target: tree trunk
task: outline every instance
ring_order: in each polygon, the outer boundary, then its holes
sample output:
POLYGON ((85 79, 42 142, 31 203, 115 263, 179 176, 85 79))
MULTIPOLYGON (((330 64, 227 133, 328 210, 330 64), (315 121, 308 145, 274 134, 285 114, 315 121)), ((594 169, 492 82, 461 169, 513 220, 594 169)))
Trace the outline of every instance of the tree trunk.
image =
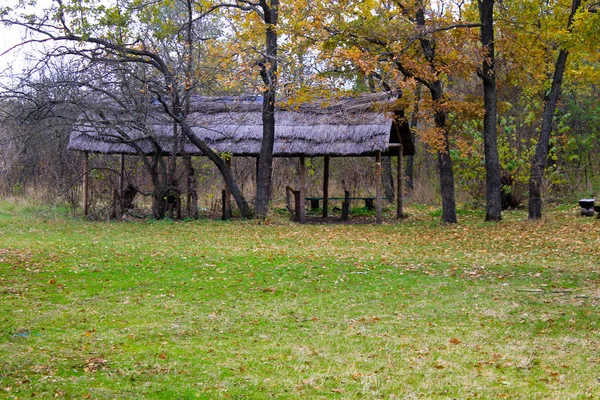
POLYGON ((398 149, 397 178, 397 218, 400 219, 404 218, 403 203, 403 180, 402 171, 403 147, 400 141, 400 145, 398 149))
MULTIPOLYGON (((415 107, 411 119, 410 124, 412 139, 416 146, 416 140, 417 140, 415 132, 418 125, 418 118, 419 102, 421 98, 421 84, 417 84, 416 93, 415 97, 416 97, 415 107)), ((414 156, 410 155, 412 156, 407 156, 406 167, 405 171, 406 187, 407 192, 410 193, 414 190, 414 156)))
POLYGON ((266 0, 260 0, 260 5, 263 9, 264 21, 266 25, 266 56, 264 60, 259 63, 261 77, 264 84, 262 116, 263 128, 263 133, 258 161, 257 186, 255 205, 255 213, 258 218, 265 218, 268 213, 271 194, 273 154, 275 135, 275 103, 277 80, 277 67, 278 69, 277 56, 278 48, 276 27, 278 20, 278 0, 271 0, 270 6, 266 0))
POLYGON ((481 77, 483 81, 484 95, 484 150, 486 173, 486 221, 500 221, 502 217, 500 171, 500 165, 497 146, 497 93, 495 71, 494 25, 493 18, 494 0, 478 0, 481 25, 481 42, 485 53, 483 61, 481 77))
POLYGON ((183 155, 183 162, 185 166, 187 174, 186 188, 187 194, 187 212, 189 218, 197 219, 199 215, 198 210, 198 196, 196 183, 195 170, 192 164, 191 156, 187 155, 183 155))
MULTIPOLYGON (((434 62, 435 56, 435 43, 426 36, 419 39, 425 59, 429 65, 429 70, 436 78, 432 81, 422 78, 418 78, 419 82, 425 85, 429 90, 436 109, 434 117, 436 127, 442 132, 444 141, 444 149, 438 151, 438 165, 442 203, 442 218, 445 223, 457 223, 456 212, 454 178, 451 157, 449 151, 449 144, 448 133, 446 125, 447 113, 443 107, 443 87, 441 82, 438 77, 441 73, 437 69, 434 62)), ((426 26, 426 21, 424 5, 422 0, 417 0, 417 8, 415 16, 415 20, 419 28, 424 30, 426 26)), ((401 63, 397 62, 398 66, 405 75, 407 71, 401 63)))
POLYGON ((154 170, 155 171, 151 171, 151 179, 153 184, 152 201, 152 215, 153 219, 158 220, 164 219, 166 214, 167 208, 167 200, 166 198, 169 191, 169 188, 167 184, 161 184, 159 175, 158 171, 154 170))
POLYGON ((431 95, 434 102, 438 103, 438 109, 435 113, 434 117, 436 127, 444 134, 444 144, 445 148, 442 150, 438 150, 438 164, 442 204, 442 218, 445 223, 457 223, 455 196, 455 187, 452 162, 450 152, 448 134, 446 126, 446 122, 447 116, 446 111, 441 108, 442 90, 441 81, 436 81, 430 88, 431 95))
POLYGON ((383 170, 382 183, 384 191, 384 195, 387 199, 387 203, 393 203, 395 199, 394 181, 393 177, 392 166, 392 160, 391 156, 382 157, 382 166, 383 170))
MULTIPOLYGON (((542 214, 542 202, 541 191, 543 180, 543 176, 548 156, 550 135, 552 131, 552 126, 554 114, 561 91, 562 81, 568 55, 568 50, 561 49, 556 63, 550 91, 545 98, 540 135, 532 162, 531 166, 529 184, 529 210, 528 217, 532 220, 540 219, 542 214)), ((575 13, 580 6, 581 0, 573 0, 572 7, 567 26, 570 32, 575 13)))
POLYGON ((153 195, 152 213, 153 219, 158 220, 164 219, 166 211, 166 206, 165 195, 162 190, 154 190, 153 195))
POLYGON ((457 223, 454 187, 454 178, 452 166, 452 161, 448 151, 438 151, 438 165, 439 171, 442 202, 442 218, 445 223, 457 223))
POLYGON ((245 218, 252 218, 253 214, 243 194, 236 183, 230 168, 228 168, 224 160, 215 153, 204 141, 197 138, 194 134, 186 119, 180 119, 179 123, 185 136, 216 166, 222 175, 225 182, 235 200, 242 217, 245 218))

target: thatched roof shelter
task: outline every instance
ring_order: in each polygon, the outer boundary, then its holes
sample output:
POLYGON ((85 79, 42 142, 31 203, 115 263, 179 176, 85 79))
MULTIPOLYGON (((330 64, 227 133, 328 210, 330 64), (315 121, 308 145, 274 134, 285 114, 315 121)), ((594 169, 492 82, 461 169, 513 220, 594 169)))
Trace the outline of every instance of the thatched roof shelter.
MULTIPOLYGON (((393 115, 394 99, 387 94, 375 94, 334 101, 328 104, 308 104, 285 107, 279 106, 276 112, 276 133, 274 155, 282 157, 305 156, 367 156, 381 152, 385 154, 396 154, 400 135, 402 142, 404 155, 414 155, 414 145, 407 121, 394 121, 393 115)), ((262 135, 262 97, 242 98, 195 98, 188 120, 195 134, 217 152, 229 153, 235 156, 258 156, 262 135)), ((89 114, 72 131, 68 147, 71 150, 111 154, 153 154, 158 147, 165 154, 170 154, 174 149, 174 123, 161 111, 152 111, 145 126, 135 121, 108 123, 89 114)), ((202 155, 199 149, 185 140, 185 153, 192 155, 202 155)), ((181 144, 176 151, 181 154, 181 144)))

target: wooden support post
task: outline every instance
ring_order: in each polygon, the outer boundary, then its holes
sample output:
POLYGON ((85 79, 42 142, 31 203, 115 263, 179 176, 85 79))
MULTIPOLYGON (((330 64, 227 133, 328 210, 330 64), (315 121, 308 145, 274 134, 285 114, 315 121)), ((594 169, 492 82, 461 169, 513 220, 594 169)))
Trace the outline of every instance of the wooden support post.
MULTIPOLYGON (((231 202, 231 193, 226 184, 224 189, 225 195, 223 199, 223 220, 227 220, 231 218, 232 217, 231 202)), ((231 158, 227 158, 229 159, 226 159, 226 164, 229 169, 231 169, 231 158)))
POLYGON ((222 191, 222 220, 229 220, 230 218, 230 216, 226 206, 226 198, 227 196, 226 191, 224 188, 222 191))
POLYGON ((397 181, 397 218, 401 220, 404 216, 403 207, 403 150, 401 142, 398 150, 397 181))
POLYGON ((345 221, 349 220, 350 208, 350 192, 346 190, 344 193, 344 201, 342 204, 342 220, 345 221))
POLYGON ((301 156, 299 159, 299 172, 298 170, 299 176, 299 192, 300 200, 299 198, 298 221, 301 223, 305 223, 306 218, 306 214, 304 202, 305 197, 306 193, 306 172, 305 157, 301 156))
POLYGON ((381 225, 382 221, 382 172, 381 153, 379 150, 376 155, 376 223, 381 225))
POLYGON ((125 155, 121 153, 120 160, 119 185, 119 214, 123 214, 124 208, 124 183, 125 161, 125 155))
POLYGON ((119 198, 118 191, 117 187, 112 189, 111 210, 110 215, 110 219, 116 219, 119 214, 120 203, 119 198))
MULTIPOLYGON (((296 210, 295 206, 294 209, 291 204, 291 196, 294 195, 295 191, 290 186, 286 186, 286 207, 292 216, 292 220, 296 221, 296 210)), ((295 202, 295 198, 294 196, 294 200, 295 202)))
MULTIPOLYGON (((190 171, 186 166, 186 198, 185 196, 186 202, 187 214, 188 218, 193 218, 194 210, 193 212, 192 203, 192 192, 191 194, 193 184, 192 179, 194 179, 194 175, 190 175, 190 171)), ((192 174, 194 173, 193 166, 191 168, 192 174)), ((189 165, 191 166, 191 159, 189 165)))
POLYGON ((329 189, 329 157, 325 155, 324 160, 324 164, 323 187, 323 218, 328 218, 328 211, 329 189))
POLYGON ((88 197, 89 193, 89 185, 88 156, 88 152, 84 152, 84 156, 83 167, 84 171, 83 178, 83 193, 82 198, 83 206, 82 204, 83 212, 84 216, 87 216, 89 211, 89 201, 88 197))
POLYGON ((300 191, 293 191, 295 208, 294 210, 295 218, 294 220, 303 223, 306 221, 302 220, 301 219, 302 209, 304 209, 300 191))

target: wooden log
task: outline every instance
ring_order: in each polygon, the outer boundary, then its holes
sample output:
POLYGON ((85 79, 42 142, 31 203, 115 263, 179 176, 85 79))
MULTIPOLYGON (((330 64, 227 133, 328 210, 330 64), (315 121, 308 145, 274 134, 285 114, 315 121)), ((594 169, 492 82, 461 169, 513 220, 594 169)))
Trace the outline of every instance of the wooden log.
POLYGON ((376 155, 376 223, 381 225, 382 221, 382 170, 381 157, 381 153, 379 150, 376 155))
POLYGON ((349 220, 350 208, 350 192, 345 190, 344 195, 344 201, 342 204, 342 220, 345 221, 349 220))
POLYGON ((301 156, 299 159, 299 171, 298 169, 300 185, 299 189, 300 197, 298 203, 300 207, 297 208, 298 212, 298 221, 301 223, 305 223, 306 217, 306 213, 305 209, 304 202, 306 191, 306 172, 305 157, 301 156))
POLYGON ((329 163, 330 159, 327 155, 324 159, 324 164, 323 187, 323 218, 328 218, 329 196, 329 163))
POLYGON ((397 177, 397 218, 400 219, 404 218, 403 205, 403 150, 401 142, 398 150, 398 154, 397 177))
POLYGON ((83 212, 84 216, 88 216, 89 210, 88 206, 89 206, 89 182, 88 159, 88 152, 84 152, 84 156, 83 167, 84 171, 83 178, 83 191, 82 200, 83 206, 82 204, 83 212))

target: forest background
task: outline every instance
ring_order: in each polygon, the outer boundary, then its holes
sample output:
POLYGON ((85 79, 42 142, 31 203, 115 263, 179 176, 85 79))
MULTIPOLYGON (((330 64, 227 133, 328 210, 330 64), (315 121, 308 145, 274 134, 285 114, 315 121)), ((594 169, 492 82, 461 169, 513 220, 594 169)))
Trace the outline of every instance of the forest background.
MULTIPOLYGON (((406 192, 414 203, 444 204, 443 218, 450 223, 455 189, 458 202, 489 209, 489 160, 485 144, 490 125, 494 127, 499 177, 494 189, 501 193, 503 208, 523 206, 530 191, 536 163, 543 160, 542 191, 545 202, 600 196, 600 143, 598 3, 594 1, 505 1, 501 2, 425 1, 235 1, 230 2, 179 0, 152 2, 125 0, 113 4, 75 1, 56 1, 45 4, 16 4, 0 9, 3 25, 27 32, 18 48, 28 48, 27 66, 3 70, 0 139, 0 195, 27 196, 50 204, 71 203, 74 213, 81 202, 82 154, 66 151, 69 132, 84 110, 103 115, 107 106, 129 111, 131 121, 142 122, 151 107, 162 106, 181 127, 181 136, 186 136, 185 116, 195 96, 263 96, 265 106, 291 107, 311 100, 329 101, 358 94, 386 91, 398 98, 395 105, 414 131, 418 154, 405 160, 406 192), (496 112, 485 112, 483 82, 493 77, 496 112), (497 115, 497 120, 486 126, 484 115, 497 115), (485 26, 492 27, 491 41, 482 33, 485 26), (535 148, 546 141, 545 152, 535 148), (557 80, 561 59, 564 71, 557 80)), ((233 190, 242 215, 251 215, 246 199, 255 200, 256 215, 265 216, 265 193, 272 195, 274 205, 282 202, 286 186, 294 182, 297 159, 278 159, 271 163, 268 146, 262 151, 256 178, 254 159, 235 159, 230 170, 223 154, 208 158, 128 157, 126 181, 156 200, 177 186, 181 192, 190 190, 189 176, 193 177, 198 204, 210 211, 219 209, 224 179, 233 190)), ((373 159, 332 159, 332 194, 349 190, 354 197, 374 194, 373 159)), ((118 157, 95 154, 91 159, 93 211, 100 218, 107 216, 117 179, 118 157)), ((310 159, 307 194, 317 194, 321 185, 321 158, 310 159)), ((384 158, 385 196, 393 200, 394 160, 384 158)), ((263 109, 265 145, 275 122, 267 120, 273 112, 263 109)), ((192 207, 186 208, 192 217, 199 213, 192 207)), ((14 47, 2 54, 5 58, 15 51, 14 47)))

